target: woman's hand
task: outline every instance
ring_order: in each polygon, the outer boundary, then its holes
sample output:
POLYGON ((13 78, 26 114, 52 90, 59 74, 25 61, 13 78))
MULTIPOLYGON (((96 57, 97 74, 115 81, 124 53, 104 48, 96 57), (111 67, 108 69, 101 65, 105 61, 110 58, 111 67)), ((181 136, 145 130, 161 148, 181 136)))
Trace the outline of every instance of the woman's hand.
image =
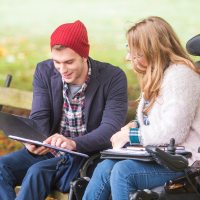
POLYGON ((71 140, 60 134, 57 133, 53 135, 48 138, 44 141, 42 142, 45 143, 58 147, 64 148, 70 150, 76 150, 76 143, 72 140, 71 140))
POLYGON ((123 127, 122 126, 121 131, 125 129, 136 128, 137 128, 137 124, 134 122, 130 122, 132 123, 129 123, 123 127))
POLYGON ((113 149, 119 149, 123 147, 128 141, 129 143, 129 128, 127 128, 125 129, 120 131, 116 133, 112 136, 110 140, 112 144, 113 149))

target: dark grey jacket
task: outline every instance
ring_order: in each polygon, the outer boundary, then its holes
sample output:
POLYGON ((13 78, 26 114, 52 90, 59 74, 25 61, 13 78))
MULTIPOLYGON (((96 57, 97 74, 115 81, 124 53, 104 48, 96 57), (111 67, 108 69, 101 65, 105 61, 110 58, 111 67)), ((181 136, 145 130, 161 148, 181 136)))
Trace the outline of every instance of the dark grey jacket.
MULTIPOLYGON (((73 139, 76 143, 77 151, 85 153, 107 148, 111 146, 110 138, 115 133, 124 125, 127 112, 127 81, 125 73, 119 68, 106 63, 96 61, 89 58, 91 63, 92 71, 90 80, 85 92, 85 120, 87 135, 77 137, 73 139)), ((34 76, 33 85, 33 97, 32 110, 30 116, 41 128, 46 137, 58 132, 60 122, 62 113, 63 101, 62 91, 63 89, 62 78, 60 74, 54 66, 53 60, 50 59, 45 61, 38 63, 34 76)))

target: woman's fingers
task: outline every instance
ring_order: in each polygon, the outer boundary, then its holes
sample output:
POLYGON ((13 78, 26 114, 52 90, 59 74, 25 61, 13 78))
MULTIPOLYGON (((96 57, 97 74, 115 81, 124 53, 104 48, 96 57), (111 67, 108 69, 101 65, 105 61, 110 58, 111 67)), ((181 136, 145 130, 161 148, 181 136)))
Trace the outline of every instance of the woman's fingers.
POLYGON ((121 130, 124 130, 128 128, 127 124, 126 126, 122 127, 121 130))
POLYGON ((135 122, 131 122, 129 123, 120 129, 123 130, 133 128, 137 128, 137 124, 135 122))
POLYGON ((112 140, 111 143, 112 141, 112 146, 114 149, 118 149, 123 147, 128 141, 129 143, 129 129, 125 129, 116 133, 112 136, 112 140))

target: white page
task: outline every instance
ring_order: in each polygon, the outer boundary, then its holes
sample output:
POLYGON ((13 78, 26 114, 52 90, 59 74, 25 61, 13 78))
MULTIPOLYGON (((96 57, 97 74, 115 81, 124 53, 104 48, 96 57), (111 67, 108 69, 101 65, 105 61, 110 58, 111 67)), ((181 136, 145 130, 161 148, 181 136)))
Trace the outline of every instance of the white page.
POLYGON ((139 151, 127 150, 126 148, 123 148, 119 149, 109 149, 104 151, 110 152, 123 154, 138 155, 151 155, 146 151, 139 151))
MULTIPOLYGON (((125 149, 127 148, 123 148, 119 149, 108 149, 104 151, 110 152, 123 154, 138 155, 150 155, 147 151, 141 150, 142 151, 135 150, 137 151, 129 150, 125 149)), ((185 150, 176 150, 176 153, 181 153, 185 152, 185 150)))
MULTIPOLYGON (((145 147, 141 146, 127 146, 126 148, 127 150, 138 151, 145 151, 145 147)), ((176 146, 176 150, 184 150, 184 146, 176 146)), ((162 150, 167 151, 167 147, 156 147, 162 150)))

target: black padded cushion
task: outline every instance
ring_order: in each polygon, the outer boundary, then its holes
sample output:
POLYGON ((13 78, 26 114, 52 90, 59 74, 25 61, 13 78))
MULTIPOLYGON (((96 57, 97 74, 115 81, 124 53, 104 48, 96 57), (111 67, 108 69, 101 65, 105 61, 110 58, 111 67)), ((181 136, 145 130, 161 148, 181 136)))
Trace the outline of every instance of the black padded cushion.
POLYGON ((162 186, 157 187, 152 189, 151 190, 158 193, 159 195, 159 199, 157 200, 198 200, 200 199, 198 195, 195 193, 190 193, 174 194, 170 194, 166 193, 164 187, 162 186))
POLYGON ((189 54, 196 56, 200 56, 200 34, 197 35, 189 40, 186 45, 186 48, 189 54))

